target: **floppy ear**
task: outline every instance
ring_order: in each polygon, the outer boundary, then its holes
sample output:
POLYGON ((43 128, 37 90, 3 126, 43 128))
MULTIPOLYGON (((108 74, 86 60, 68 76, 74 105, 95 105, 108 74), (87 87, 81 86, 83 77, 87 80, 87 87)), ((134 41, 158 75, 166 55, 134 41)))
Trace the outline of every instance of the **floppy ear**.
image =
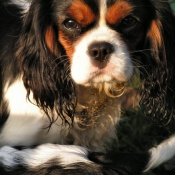
POLYGON ((27 94, 28 100, 32 91, 34 99, 39 107, 44 110, 47 115, 52 123, 58 118, 52 118, 49 114, 50 110, 55 109, 60 117, 64 118, 64 122, 68 122, 68 119, 65 118, 65 114, 66 115, 70 116, 73 121, 74 104, 75 100, 75 92, 73 83, 70 77, 69 68, 69 63, 68 59, 65 55, 65 51, 58 41, 58 25, 54 23, 52 10, 52 1, 48 0, 34 0, 29 10, 24 19, 24 23, 19 40, 17 45, 18 49, 16 53, 16 56, 20 63, 23 79, 24 84, 27 90, 27 94))
POLYGON ((153 5, 155 10, 155 14, 153 18, 147 33, 147 38, 145 50, 150 50, 143 54, 147 55, 142 59, 143 66, 141 70, 142 77, 141 98, 141 105, 143 108, 146 115, 152 117, 153 121, 165 124, 167 124, 174 115, 175 99, 174 93, 175 91, 175 18, 173 13, 167 1, 155 0, 153 5))

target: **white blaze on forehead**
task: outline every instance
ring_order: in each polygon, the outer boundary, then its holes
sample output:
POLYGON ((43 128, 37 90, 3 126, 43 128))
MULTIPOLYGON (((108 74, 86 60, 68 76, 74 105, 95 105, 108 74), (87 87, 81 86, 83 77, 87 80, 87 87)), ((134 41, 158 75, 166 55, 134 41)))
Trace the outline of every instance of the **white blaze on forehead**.
POLYGON ((114 79, 118 81, 127 81, 131 76, 133 72, 133 68, 129 53, 126 45, 122 40, 119 35, 115 30, 110 29, 106 23, 105 18, 107 11, 107 7, 106 0, 102 0, 101 2, 100 0, 100 18, 98 23, 92 30, 88 31, 82 36, 81 36, 79 41, 75 46, 75 50, 72 58, 71 73, 72 77, 77 84, 81 84, 84 85, 89 83, 90 81, 98 83, 99 82, 110 81, 114 79), (97 42, 106 42, 110 43, 113 47, 114 49, 114 53, 112 53, 107 65, 104 69, 101 70, 93 64, 91 59, 88 53, 88 49, 91 44, 97 42))
POLYGON ((105 17, 107 11, 107 7, 106 0, 101 0, 100 3, 100 18, 99 25, 101 26, 106 24, 105 17))

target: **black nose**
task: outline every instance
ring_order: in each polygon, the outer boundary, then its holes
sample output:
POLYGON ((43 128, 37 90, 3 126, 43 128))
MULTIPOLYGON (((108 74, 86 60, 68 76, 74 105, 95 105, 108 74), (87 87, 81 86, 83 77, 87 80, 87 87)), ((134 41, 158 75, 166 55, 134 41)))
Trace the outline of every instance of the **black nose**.
POLYGON ((91 44, 88 49, 88 52, 92 59, 96 60, 97 61, 103 62, 107 60, 114 51, 113 45, 107 42, 98 42, 91 44))

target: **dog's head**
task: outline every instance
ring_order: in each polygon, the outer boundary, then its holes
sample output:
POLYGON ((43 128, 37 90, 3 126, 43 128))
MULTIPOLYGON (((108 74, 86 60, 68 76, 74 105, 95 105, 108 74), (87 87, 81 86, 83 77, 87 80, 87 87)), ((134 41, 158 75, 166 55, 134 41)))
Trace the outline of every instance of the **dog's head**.
POLYGON ((76 98, 75 84, 85 86, 95 85, 97 87, 102 84, 106 87, 118 83, 123 84, 129 80, 132 76, 134 71, 134 67, 138 67, 141 73, 142 83, 142 100, 148 115, 156 115, 163 112, 163 118, 166 118, 169 113, 171 114, 173 110, 171 106, 174 104, 174 98, 170 99, 167 97, 173 94, 174 85, 172 84, 173 74, 173 66, 174 62, 172 58, 175 54, 173 47, 175 43, 174 35, 175 37, 175 21, 173 15, 167 2, 159 0, 95 0, 68 0, 64 1, 52 0, 35 0, 31 6, 24 20, 24 24, 20 40, 19 40, 17 56, 21 59, 21 66, 23 73, 23 79, 29 95, 32 90, 36 102, 45 110, 53 107, 57 103, 62 114, 66 113, 72 117, 76 98))
POLYGON ((71 75, 73 79, 77 84, 86 85, 93 83, 97 84, 99 83, 115 81, 124 82, 128 80, 132 76, 133 68, 128 47, 123 40, 121 34, 117 31, 117 27, 123 27, 125 30, 130 25, 129 27, 133 27, 136 25, 136 21, 134 18, 129 20, 133 20, 132 24, 127 23, 127 18, 129 14, 132 10, 132 5, 125 3, 121 2, 114 4, 112 2, 109 8, 107 2, 101 1, 82 1, 77 0, 75 1, 71 1, 69 5, 62 8, 63 12, 62 19, 58 22, 59 28, 59 40, 65 49, 66 53, 69 57, 71 68, 71 75), (114 10, 118 11, 118 13, 126 13, 124 17, 117 19, 115 15, 114 10), (122 12, 119 12, 120 7, 122 12), (124 11, 129 10, 126 12, 124 11))

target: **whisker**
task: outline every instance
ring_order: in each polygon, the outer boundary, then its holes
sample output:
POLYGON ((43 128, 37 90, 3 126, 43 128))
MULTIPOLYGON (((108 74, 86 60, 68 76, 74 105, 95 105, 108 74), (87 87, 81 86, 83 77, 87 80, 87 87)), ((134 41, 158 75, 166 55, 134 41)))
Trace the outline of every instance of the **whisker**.
POLYGON ((66 80, 70 75, 69 71, 70 73, 70 68, 69 66, 65 72, 65 75, 64 80, 66 80), (67 72, 68 72, 68 73, 67 74, 67 72))
POLYGON ((67 55, 62 55, 64 56, 57 57, 49 64, 51 65, 57 61, 58 60, 62 60, 58 62, 62 63, 64 60, 67 60, 67 55), (63 58, 65 59, 62 59, 63 58))
POLYGON ((58 66, 59 65, 63 63, 63 64, 66 64, 70 61, 67 59, 63 59, 65 60, 62 60, 55 65, 54 66, 52 69, 52 72, 55 71, 55 70, 58 66), (66 63, 64 63, 64 62, 65 62, 66 63))
POLYGON ((140 50, 130 51, 130 53, 135 53, 147 51, 155 51, 152 49, 144 49, 140 50))

